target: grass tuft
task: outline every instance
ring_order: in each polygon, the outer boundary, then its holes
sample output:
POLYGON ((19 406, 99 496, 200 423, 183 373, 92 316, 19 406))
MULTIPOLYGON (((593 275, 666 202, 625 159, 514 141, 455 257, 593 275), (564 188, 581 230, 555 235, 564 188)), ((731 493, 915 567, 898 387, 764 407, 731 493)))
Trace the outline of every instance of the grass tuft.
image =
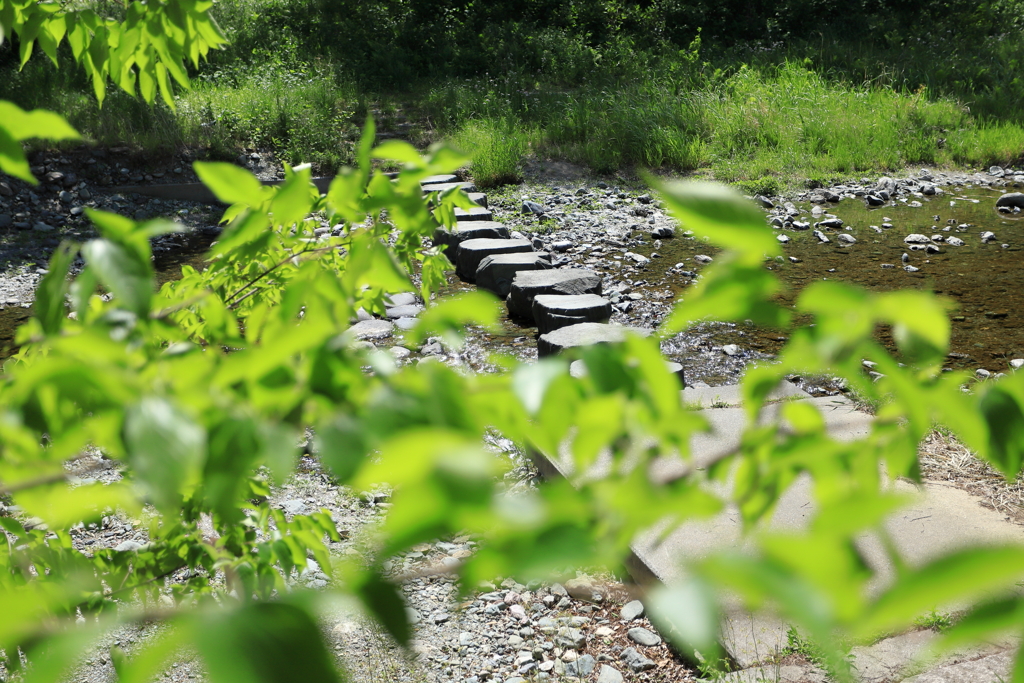
POLYGON ((522 160, 530 147, 531 133, 522 126, 516 126, 506 119, 487 118, 467 121, 451 137, 452 144, 470 155, 472 160, 470 169, 477 187, 486 188, 523 181, 522 160))

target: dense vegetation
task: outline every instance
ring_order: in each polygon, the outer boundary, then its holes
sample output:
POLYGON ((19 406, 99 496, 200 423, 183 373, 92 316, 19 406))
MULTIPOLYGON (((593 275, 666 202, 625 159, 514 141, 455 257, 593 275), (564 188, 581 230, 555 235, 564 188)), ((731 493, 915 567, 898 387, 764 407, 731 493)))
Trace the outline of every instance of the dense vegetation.
POLYGON ((206 147, 229 159, 240 146, 277 149, 288 162, 310 161, 328 171, 352 159, 352 143, 367 111, 374 110, 382 127, 420 143, 449 136, 476 155, 478 182, 515 179, 521 155, 529 151, 584 163, 603 173, 634 165, 684 170, 710 168, 717 178, 746 182, 748 189, 770 191, 790 182, 898 168, 910 164, 1009 164, 1024 152, 1024 13, 1018 0, 976 3, 965 0, 913 2, 809 0, 779 3, 650 1, 496 2, 413 0, 222 0, 213 10, 233 45, 196 71, 193 91, 178 90, 176 113, 164 107, 152 110, 114 92, 101 116, 80 73, 35 60, 19 75, 16 43, 5 50, 0 95, 23 105, 63 110, 81 132, 105 142, 132 142, 149 148, 206 147))

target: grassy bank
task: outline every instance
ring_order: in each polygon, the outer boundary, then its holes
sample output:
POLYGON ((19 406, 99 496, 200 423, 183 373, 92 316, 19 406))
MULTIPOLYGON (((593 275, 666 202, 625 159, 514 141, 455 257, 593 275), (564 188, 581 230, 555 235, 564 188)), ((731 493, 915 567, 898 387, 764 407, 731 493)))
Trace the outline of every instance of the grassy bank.
MULTIPOLYGON (((702 170, 760 193, 793 185, 896 170, 909 165, 949 166, 1007 164, 1024 159, 1024 81, 1017 74, 1024 61, 1024 37, 1010 29, 1005 6, 972 9, 970 30, 941 33, 956 17, 917 22, 888 17, 896 28, 882 35, 872 28, 818 34, 817 40, 790 38, 777 18, 763 26, 764 40, 741 40, 758 27, 748 21, 730 36, 701 39, 701 31, 669 31, 671 12, 610 14, 609 5, 582 2, 599 14, 558 15, 542 27, 492 15, 501 2, 488 9, 490 24, 466 14, 441 19, 423 14, 430 2, 398 1, 393 7, 355 2, 319 3, 314 0, 225 0, 218 14, 234 44, 194 74, 193 89, 178 93, 176 109, 148 107, 113 89, 101 112, 82 76, 70 69, 58 71, 42 58, 17 72, 13 45, 0 52, 0 98, 63 112, 78 129, 101 144, 129 144, 152 152, 199 146, 222 158, 233 158, 242 148, 271 149, 291 164, 307 160, 326 173, 351 160, 352 143, 366 114, 374 111, 386 133, 412 138, 418 144, 446 138, 474 154, 473 175, 485 186, 517 180, 525 154, 578 162, 604 174, 631 167, 685 171, 702 170)), ((794 10, 786 20, 791 31, 807 17, 794 10)), ((707 12, 693 20, 716 21, 707 12)))

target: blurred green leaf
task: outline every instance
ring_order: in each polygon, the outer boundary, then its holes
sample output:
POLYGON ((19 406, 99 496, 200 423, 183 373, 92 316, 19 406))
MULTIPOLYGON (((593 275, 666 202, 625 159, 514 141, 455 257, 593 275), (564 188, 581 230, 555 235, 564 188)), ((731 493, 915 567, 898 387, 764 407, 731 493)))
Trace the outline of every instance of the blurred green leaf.
POLYGON ((202 427, 164 399, 153 397, 145 399, 127 411, 124 429, 125 446, 132 468, 146 488, 156 507, 167 513, 174 513, 181 504, 182 497, 190 493, 200 482, 200 476, 206 455, 206 435, 202 427))
POLYGON ((254 208, 260 206, 263 200, 263 187, 260 181, 249 171, 229 163, 219 162, 194 162, 193 167, 198 177, 217 197, 221 201, 229 205, 243 204, 254 208))
POLYGON ((338 683, 340 676, 326 647, 319 625, 310 614, 298 606, 279 602, 249 604, 233 609, 210 610, 202 617, 190 621, 193 645, 203 657, 211 683, 322 683, 338 683))

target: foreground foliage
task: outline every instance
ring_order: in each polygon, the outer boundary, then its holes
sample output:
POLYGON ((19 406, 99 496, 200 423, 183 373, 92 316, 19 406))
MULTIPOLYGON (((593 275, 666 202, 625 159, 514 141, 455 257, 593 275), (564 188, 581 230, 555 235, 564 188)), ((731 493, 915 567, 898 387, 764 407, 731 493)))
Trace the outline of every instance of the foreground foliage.
MULTIPOLYGON (((906 501, 885 486, 886 477, 917 477, 917 443, 938 422, 1011 478, 1024 468, 1024 374, 962 392, 965 375, 940 372, 950 336, 944 303, 920 291, 876 294, 831 281, 805 288, 796 305, 814 324, 794 331, 777 364, 751 368, 742 385, 751 418, 757 415, 770 389, 791 372, 834 372, 880 408, 870 436, 848 444, 827 437, 822 417, 810 404, 788 403, 779 411, 789 428, 774 422, 750 427, 734 453, 672 482, 656 482, 647 472, 661 456, 688 459, 690 438, 707 424, 681 404, 676 379, 666 373, 656 340, 630 337, 624 344, 583 349, 587 378, 570 378, 566 357, 519 365, 508 360, 502 375, 466 375, 438 363, 398 369, 389 355, 362 351, 344 331, 358 308, 382 313, 385 295, 418 288, 426 302, 443 278, 446 257, 422 241, 469 199, 457 189, 424 199, 419 180, 463 166, 467 159, 442 146, 423 158, 408 144, 393 142, 375 148, 372 121, 355 151, 357 166, 338 174, 324 197, 311 185, 309 167, 290 168, 281 187, 264 187, 249 173, 226 164, 196 164, 196 172, 229 208, 208 266, 156 291, 148 239, 179 227, 168 221, 135 222, 110 213, 90 212, 101 237, 58 249, 38 290, 34 318, 18 332, 22 349, 0 376, 0 493, 19 506, 24 516, 0 518, 5 542, 0 554, 0 643, 8 669, 28 661, 27 681, 60 681, 98 636, 125 623, 162 625, 130 658, 116 658, 121 680, 149 680, 184 647, 202 655, 212 681, 332 681, 339 677, 315 619, 333 595, 353 595, 402 643, 411 636, 399 592, 382 571, 385 559, 424 541, 468 531, 481 539, 480 550, 459 569, 465 591, 494 576, 544 577, 560 566, 621 563, 637 533, 656 523, 706 517, 735 504, 749 534, 751 553, 721 552, 687 567, 686 580, 648 595, 651 612, 678 646, 715 661, 719 597, 728 590, 752 608, 781 611, 839 676, 847 665, 836 643, 862 641, 903 628, 954 600, 988 600, 943 633, 946 646, 1024 626, 1024 604, 1008 591, 1024 573, 1024 548, 968 548, 911 568, 892 555, 897 577, 879 596, 866 591, 873 574, 856 547, 862 533, 884 534, 883 519, 906 501), (393 485, 393 504, 372 555, 341 561, 326 552, 338 531, 327 513, 287 517, 266 505, 268 487, 291 473, 307 426, 313 429, 315 450, 340 483, 359 489, 393 485), (510 498, 495 486, 502 463, 482 447, 482 435, 496 429, 523 447, 553 454, 566 448, 583 474, 603 453, 612 459, 608 476, 556 483, 510 498), (77 551, 69 530, 115 511, 147 520, 150 542, 136 550, 77 551), (818 513, 806 531, 772 532, 763 527, 781 494, 799 477, 810 477, 818 513), (118 462, 126 476, 109 486, 71 478, 65 465, 96 451, 118 462), (336 579, 327 593, 302 592, 288 580, 313 558, 336 579), (872 337, 877 325, 891 326, 901 363, 872 337), (371 170, 374 157, 404 168, 395 180, 371 170), (340 236, 316 237, 319 214, 341 226, 340 236), (874 383, 862 373, 863 358, 884 376, 874 383), (709 480, 726 483, 726 496, 710 494, 709 480), (85 257, 86 269, 70 275, 75 254, 85 257)), ((763 264, 780 250, 757 209, 730 191, 713 185, 656 184, 665 205, 690 231, 725 250, 661 327, 669 335, 699 320, 745 320, 785 327, 791 314, 770 301, 779 284, 763 264)), ((411 343, 439 334, 455 345, 466 324, 492 324, 499 302, 477 293, 433 303, 408 336, 411 343)), ((13 111, 0 125, 12 142, 39 133, 54 115, 13 111)), ((25 176, 19 145, 0 147, 3 163, 25 176)), ((111 54, 94 56, 93 68, 110 75, 111 54)))

